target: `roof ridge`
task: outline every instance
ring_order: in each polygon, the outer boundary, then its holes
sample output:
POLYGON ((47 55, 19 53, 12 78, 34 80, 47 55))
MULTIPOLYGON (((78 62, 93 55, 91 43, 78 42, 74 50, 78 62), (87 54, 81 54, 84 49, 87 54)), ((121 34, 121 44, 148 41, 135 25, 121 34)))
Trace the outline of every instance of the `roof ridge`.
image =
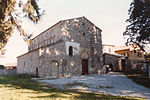
POLYGON ((39 34, 35 36, 35 37, 30 40, 32 40, 41 35, 52 28, 58 24, 63 21, 66 21, 75 19, 79 18, 77 19, 82 18, 86 18, 83 16, 81 17, 73 18, 61 20, 59 21, 55 24, 45 30, 39 34))

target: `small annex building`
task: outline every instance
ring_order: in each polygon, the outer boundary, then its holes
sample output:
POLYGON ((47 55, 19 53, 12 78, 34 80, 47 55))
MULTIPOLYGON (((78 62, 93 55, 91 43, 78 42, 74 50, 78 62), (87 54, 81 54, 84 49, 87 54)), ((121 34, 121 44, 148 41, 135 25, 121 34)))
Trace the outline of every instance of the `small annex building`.
POLYGON ((60 77, 64 77, 80 75, 94 74, 98 74, 98 71, 102 68, 103 62, 102 44, 101 33, 102 30, 100 29, 87 19, 84 17, 78 17, 80 18, 76 18, 65 20, 60 21, 37 36, 30 40, 30 44, 28 47, 28 52, 22 55, 17 57, 17 72, 18 74, 22 74, 35 75, 41 77, 53 78, 60 77))
POLYGON ((123 69, 124 66, 122 66, 122 61, 124 60, 128 60, 125 58, 127 57, 122 55, 116 54, 104 53, 103 56, 103 61, 105 65, 109 65, 109 66, 111 69, 111 71, 123 71, 124 67, 123 69))

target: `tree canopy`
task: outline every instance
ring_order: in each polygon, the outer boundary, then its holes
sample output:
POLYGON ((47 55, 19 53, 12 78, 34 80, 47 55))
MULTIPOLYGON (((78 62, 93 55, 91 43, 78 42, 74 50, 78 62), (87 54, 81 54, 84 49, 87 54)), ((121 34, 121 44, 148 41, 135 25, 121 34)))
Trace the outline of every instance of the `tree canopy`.
POLYGON ((0 0, 0 50, 5 47, 6 43, 7 45, 8 40, 12 35, 14 31, 14 29, 17 29, 23 37, 23 39, 29 43, 29 39, 31 38, 31 34, 25 32, 23 28, 22 27, 22 23, 21 19, 24 18, 26 18, 30 20, 34 23, 36 24, 40 19, 42 14, 44 14, 42 13, 44 12, 40 13, 40 9, 38 5, 37 0, 0 0))
POLYGON ((145 45, 150 44, 150 0, 133 0, 131 3, 130 8, 128 12, 129 12, 129 19, 127 19, 127 22, 130 24, 126 27, 126 31, 122 34, 125 36, 128 36, 127 43, 128 44, 134 44, 132 43, 140 45, 143 47, 145 47, 145 45))

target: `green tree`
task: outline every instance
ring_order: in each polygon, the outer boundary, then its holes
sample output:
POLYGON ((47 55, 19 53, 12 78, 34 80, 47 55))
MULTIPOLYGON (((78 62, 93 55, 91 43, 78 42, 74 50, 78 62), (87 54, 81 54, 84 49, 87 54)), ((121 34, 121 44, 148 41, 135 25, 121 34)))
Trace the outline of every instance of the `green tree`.
POLYGON ((122 34, 125 36, 129 36, 126 38, 128 38, 127 40, 127 44, 132 44, 134 43, 139 45, 143 47, 145 47, 145 45, 150 44, 150 0, 133 0, 131 3, 129 11, 129 19, 127 19, 127 22, 130 24, 126 27, 126 31, 122 34))
POLYGON ((20 33, 20 35, 22 35, 24 40, 28 42, 26 43, 29 43, 29 39, 31 38, 32 34, 26 33, 25 33, 24 29, 22 27, 22 18, 26 18, 30 20, 34 23, 36 24, 40 19, 42 14, 44 14, 42 13, 44 12, 40 13, 40 9, 37 3, 37 0, 21 0, 23 1, 19 0, 0 0, 0 50, 5 47, 5 46, 7 43, 9 39, 12 35, 14 31, 14 29, 17 29, 20 33))

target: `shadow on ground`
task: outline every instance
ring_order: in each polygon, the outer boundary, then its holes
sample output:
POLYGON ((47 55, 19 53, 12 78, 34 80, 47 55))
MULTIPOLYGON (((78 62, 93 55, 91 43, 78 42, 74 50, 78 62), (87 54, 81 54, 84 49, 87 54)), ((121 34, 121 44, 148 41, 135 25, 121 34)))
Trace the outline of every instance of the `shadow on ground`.
MULTIPOLYGON (((132 100, 130 99, 135 100, 139 99, 140 98, 126 97, 114 96, 102 94, 88 93, 80 92, 73 90, 63 90, 57 89, 51 86, 47 86, 46 84, 37 82, 34 80, 33 80, 29 77, 13 75, 14 76, 0 76, 0 85, 4 85, 3 86, 8 88, 11 87, 9 88, 22 89, 26 89, 35 91, 36 94, 43 93, 47 93, 50 95, 43 96, 29 97, 32 98, 51 98, 55 99, 59 98, 66 99, 78 100, 76 99, 85 100, 91 100, 95 99, 93 100, 106 99, 115 99, 132 100)), ((21 93, 25 93, 27 92, 23 92, 21 93)))

